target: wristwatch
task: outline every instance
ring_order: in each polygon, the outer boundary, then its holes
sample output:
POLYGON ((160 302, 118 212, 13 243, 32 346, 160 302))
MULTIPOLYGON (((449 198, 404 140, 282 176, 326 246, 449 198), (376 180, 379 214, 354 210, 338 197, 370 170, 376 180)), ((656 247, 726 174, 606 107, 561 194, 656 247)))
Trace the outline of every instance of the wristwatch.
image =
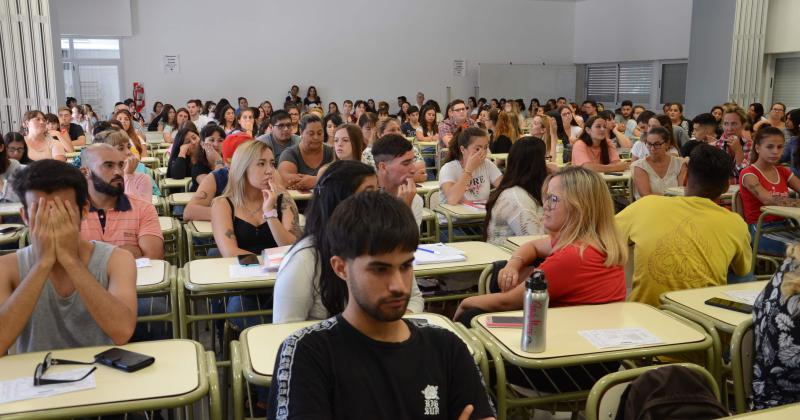
POLYGON ((266 220, 272 218, 278 218, 278 213, 277 209, 273 209, 264 213, 263 216, 264 220, 266 220))

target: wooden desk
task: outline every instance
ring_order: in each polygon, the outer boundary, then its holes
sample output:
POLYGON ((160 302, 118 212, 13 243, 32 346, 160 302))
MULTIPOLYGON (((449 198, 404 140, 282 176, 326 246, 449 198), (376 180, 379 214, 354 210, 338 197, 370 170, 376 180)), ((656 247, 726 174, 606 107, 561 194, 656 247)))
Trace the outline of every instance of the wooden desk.
POLYGON ((7 216, 18 216, 22 207, 22 203, 0 203, 0 217, 7 216))
POLYGON ((737 325, 748 319, 752 319, 752 315, 742 313, 705 304, 706 300, 716 297, 735 301, 736 299, 725 294, 726 291, 751 290, 763 290, 767 281, 750 282, 712 287, 689 289, 664 293, 660 299, 663 304, 672 304, 686 310, 695 316, 711 321, 719 331, 731 334, 737 325))
MULTIPOLYGON (((240 336, 240 342, 232 342, 233 384, 233 392, 234 416, 236 420, 243 418, 241 410, 244 406, 244 397, 243 386, 245 382, 254 385, 267 387, 271 384, 276 357, 280 347, 284 340, 296 331, 323 321, 315 320, 283 324, 267 324, 255 326, 245 329, 240 336)), ((406 319, 424 319, 429 323, 446 329, 454 333, 466 344, 469 351, 478 364, 485 358, 481 344, 462 325, 454 323, 442 315, 430 313, 407 314, 406 319)))
POLYGON ((506 395, 505 363, 524 368, 540 369, 557 368, 595 363, 707 350, 712 346, 712 339, 699 327, 648 305, 631 302, 620 302, 611 304, 550 308, 547 317, 547 345, 545 351, 540 353, 527 353, 520 348, 522 328, 493 328, 485 325, 491 315, 522 316, 522 311, 480 315, 472 320, 473 333, 478 336, 495 362, 498 380, 496 391, 499 418, 505 418, 506 408, 521 406, 538 407, 556 402, 577 401, 585 399, 589 390, 567 392, 556 394, 541 394, 524 398, 514 398, 506 395), (628 328, 643 327, 664 342, 638 347, 597 349, 577 332, 584 330, 628 328))
MULTIPOLYGON (((121 347, 155 357, 155 364, 133 373, 127 373, 100 365, 94 373, 96 388, 42 398, 0 404, 0 418, 13 419, 88 417, 126 412, 179 407, 186 406, 205 397, 210 396, 211 419, 218 420, 222 418, 214 353, 205 353, 199 343, 186 340, 164 340, 129 344, 121 347)), ((36 365, 42 361, 46 352, 36 352, 0 357, 0 381, 32 376, 36 365)), ((108 349, 111 345, 85 348, 54 350, 52 357, 83 361, 92 360, 94 355, 108 349)), ((53 370, 73 370, 75 366, 53 366, 53 370)))
POLYGON ((480 272, 487 266, 498 260, 506 260, 510 257, 510 253, 505 249, 485 242, 474 241, 462 242, 447 243, 448 246, 464 251, 466 257, 466 261, 435 264, 414 265, 414 273, 417 277, 424 276, 433 276, 465 272, 480 272))
POLYGON ((507 237, 505 247, 513 251, 520 247, 522 245, 528 242, 548 237, 549 235, 544 234, 542 235, 529 235, 525 236, 507 237))

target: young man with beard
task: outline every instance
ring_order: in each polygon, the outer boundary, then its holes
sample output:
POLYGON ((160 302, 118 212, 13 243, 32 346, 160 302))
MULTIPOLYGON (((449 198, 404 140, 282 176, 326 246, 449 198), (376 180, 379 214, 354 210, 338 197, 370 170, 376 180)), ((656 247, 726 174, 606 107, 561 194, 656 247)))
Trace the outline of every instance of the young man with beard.
POLYGON ((163 259, 163 239, 157 214, 152 204, 128 195, 124 194, 124 172, 126 157, 112 146, 105 144, 97 144, 85 149, 82 156, 80 169, 88 182, 89 200, 89 209, 81 224, 81 238, 88 241, 100 241, 115 245, 130 252, 137 258, 144 257, 152 259, 163 259))
POLYGON ((133 332, 136 322, 136 270, 133 258, 129 253, 107 244, 82 240, 79 235, 80 221, 87 209, 87 182, 78 169, 71 165, 50 159, 45 159, 31 163, 16 176, 14 188, 22 203, 21 217, 28 226, 31 245, 0 258, 0 358, 16 343, 16 353, 89 346, 126 344, 133 332))
POLYGON ((456 335, 442 328, 415 324, 403 318, 410 296, 413 277, 413 254, 418 244, 418 233, 409 207, 387 193, 367 191, 350 197, 338 205, 331 217, 325 239, 333 255, 329 262, 333 270, 348 286, 348 304, 341 314, 295 333, 285 340, 276 358, 267 419, 316 419, 409 418, 454 419, 492 418, 495 414, 476 366, 466 346, 456 335))

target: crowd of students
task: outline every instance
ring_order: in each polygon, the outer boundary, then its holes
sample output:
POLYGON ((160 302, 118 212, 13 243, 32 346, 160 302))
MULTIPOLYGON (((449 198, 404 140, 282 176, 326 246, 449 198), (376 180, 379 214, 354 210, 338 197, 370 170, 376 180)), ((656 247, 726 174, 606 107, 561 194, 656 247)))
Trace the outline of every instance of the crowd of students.
MULTIPOLYGON (((625 100, 617 111, 588 100, 579 105, 560 97, 546 102, 479 98, 452 101, 444 109, 418 92, 415 106, 399 96, 395 115, 385 101, 329 102, 327 114, 315 87, 311 86, 303 99, 294 85, 280 110, 265 100, 255 109, 241 96, 235 109, 225 98, 215 102, 192 99, 180 108, 157 101, 147 119, 128 101, 118 103, 107 122, 70 98, 54 117, 35 110, 25 113, 21 131, 6 134, 0 148, 0 201, 22 202, 20 217, 28 226, 30 246, 0 258, 0 353, 24 352, 159 338, 135 331, 137 316, 152 310, 152 302, 136 302, 134 257, 163 258, 163 239, 151 197, 159 192, 150 172, 139 160, 148 154, 144 132, 160 132, 168 147, 167 178, 191 178, 192 198, 183 212, 184 220, 210 220, 217 249, 222 258, 261 253, 265 248, 292 245, 279 268, 274 293, 231 299, 224 310, 232 313, 272 304, 272 323, 328 319, 322 324, 291 336, 281 349, 268 406, 270 417, 338 413, 350 418, 356 405, 368 417, 377 413, 415 413, 424 384, 437 383, 447 416, 492 417, 493 411, 478 374, 459 342, 443 332, 401 321, 402 314, 425 309, 411 265, 424 209, 416 184, 434 176, 422 156, 432 142, 448 152, 437 173, 441 204, 486 203, 485 239, 500 246, 511 236, 549 235, 518 247, 494 280, 491 293, 462 300, 453 318, 466 324, 478 313, 522 309, 525 279, 536 266, 548 279, 551 306, 596 304, 629 300, 657 306, 662 292, 715 285, 752 278, 752 237, 763 205, 800 206, 789 190, 800 191, 799 111, 774 103, 766 118, 762 106, 727 103, 687 120, 681 104, 666 104, 659 114, 625 100), (634 201, 617 213, 602 173, 631 172, 634 201), (717 204, 732 184, 740 184, 742 217, 717 204), (304 230, 299 227, 300 210, 286 190, 310 191, 304 230), (347 357, 365 365, 356 378, 346 377, 332 365, 347 357), (628 258, 628 244, 634 244, 633 283, 628 292, 623 268, 628 258), (381 395, 367 406, 355 395, 364 390, 381 395), (72 166, 65 155, 90 140, 72 166), (663 197, 672 187, 685 187, 684 197, 663 197), (427 379, 406 378, 424 364, 427 379), (508 153, 505 159, 492 161, 490 153, 508 153)), ((769 287, 780 291, 761 296, 755 312, 757 349, 770 342, 772 352, 800 349, 800 328, 769 328, 777 312, 793 320, 797 316, 796 287, 786 287, 797 265, 783 263, 769 287)), ((780 366, 774 357, 756 357, 755 409, 797 401, 797 365, 780 360, 781 375, 764 375, 780 366)), ((762 237, 757 253, 783 257, 787 243, 762 237)), ((262 321, 256 317, 231 321, 238 330, 262 321)), ((767 217, 767 227, 792 228, 783 218, 767 217)))

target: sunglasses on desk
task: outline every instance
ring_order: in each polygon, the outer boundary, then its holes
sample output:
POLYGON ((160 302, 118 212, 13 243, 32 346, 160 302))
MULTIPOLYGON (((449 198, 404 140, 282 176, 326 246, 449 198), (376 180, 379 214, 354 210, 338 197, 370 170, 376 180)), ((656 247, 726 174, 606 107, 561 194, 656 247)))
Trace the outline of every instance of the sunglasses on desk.
POLYGON ((49 368, 55 365, 93 365, 95 362, 83 362, 52 358, 52 353, 50 351, 45 355, 44 362, 37 364, 34 376, 34 386, 76 382, 83 380, 96 370, 96 366, 90 370, 80 378, 76 379, 46 379, 42 377, 49 368))

